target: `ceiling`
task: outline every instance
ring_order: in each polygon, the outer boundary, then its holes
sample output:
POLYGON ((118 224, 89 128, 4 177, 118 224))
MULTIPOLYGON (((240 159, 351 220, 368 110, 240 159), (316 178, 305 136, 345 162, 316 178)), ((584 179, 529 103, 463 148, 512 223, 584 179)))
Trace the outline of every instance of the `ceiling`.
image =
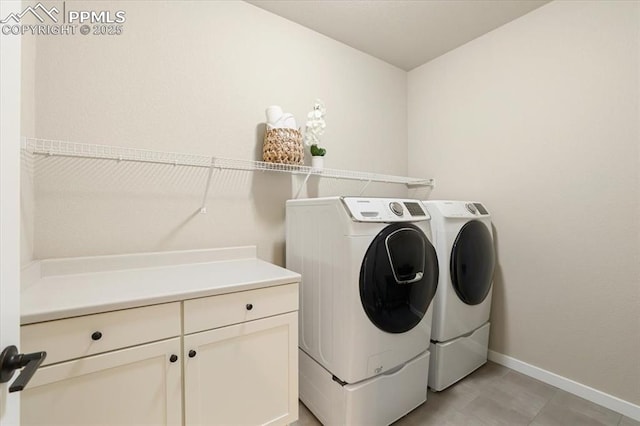
POLYGON ((548 0, 271 0, 246 0, 251 4, 302 25, 408 71, 420 65, 527 13, 545 4, 548 0))

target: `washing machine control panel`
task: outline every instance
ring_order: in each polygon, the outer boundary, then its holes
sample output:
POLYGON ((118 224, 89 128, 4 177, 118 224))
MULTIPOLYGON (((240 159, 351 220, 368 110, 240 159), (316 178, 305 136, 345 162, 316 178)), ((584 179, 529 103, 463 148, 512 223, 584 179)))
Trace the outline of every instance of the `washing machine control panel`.
POLYGON ((343 197, 342 200, 345 207, 354 221, 361 222, 413 222, 430 219, 429 214, 420 201, 410 199, 350 197, 343 197))

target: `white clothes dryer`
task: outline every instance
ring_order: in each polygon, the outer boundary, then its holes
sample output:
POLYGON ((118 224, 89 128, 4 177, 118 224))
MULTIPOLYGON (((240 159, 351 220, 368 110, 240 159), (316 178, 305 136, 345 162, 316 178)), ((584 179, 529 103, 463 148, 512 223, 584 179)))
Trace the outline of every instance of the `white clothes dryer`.
POLYGON ((430 351, 429 387, 437 391, 444 389, 471 373, 487 361, 488 343, 490 325, 489 321, 492 296, 492 285, 495 262, 491 217, 483 204, 478 202, 456 201, 423 201, 425 206, 432 218, 431 223, 433 239, 439 261, 439 282, 435 298, 430 351))
POLYGON ((432 303, 438 280, 438 264, 435 250, 430 241, 429 215, 419 200, 349 197, 330 197, 286 201, 286 267, 301 274, 299 322, 300 374, 300 399, 326 425, 362 424, 373 425, 390 424, 425 401, 429 358, 428 348, 431 331, 432 303))

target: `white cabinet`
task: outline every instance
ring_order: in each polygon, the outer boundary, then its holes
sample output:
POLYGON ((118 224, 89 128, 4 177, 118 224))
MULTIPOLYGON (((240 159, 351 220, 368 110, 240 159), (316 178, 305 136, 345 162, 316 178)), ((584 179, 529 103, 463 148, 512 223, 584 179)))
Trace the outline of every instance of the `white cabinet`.
POLYGON ((298 419, 297 313, 290 313, 184 336, 185 393, 185 420, 187 425, 280 425, 290 423, 298 419))
POLYGON ((21 416, 23 425, 130 425, 134 424, 179 425, 182 420, 182 369, 179 361, 181 353, 181 307, 179 302, 164 304, 39 323, 21 327, 22 344, 26 351, 46 350, 47 358, 22 393, 21 416))
POLYGON ((298 419, 298 319, 298 284, 294 283, 213 296, 26 325, 22 327, 22 344, 25 351, 45 350, 49 355, 23 392, 21 409, 22 425, 139 425, 143 424, 164 425, 285 425, 298 419))
POLYGON ((158 342, 65 362, 40 368, 22 393, 21 410, 21 425, 28 425, 180 425, 182 421, 181 376, 180 362, 170 362, 171 355, 180 355, 180 337, 158 342))
POLYGON ((298 419, 298 359, 297 355, 298 337, 298 284, 290 284, 272 287, 184 301, 184 345, 185 421, 187 425, 280 425, 290 423, 298 419))

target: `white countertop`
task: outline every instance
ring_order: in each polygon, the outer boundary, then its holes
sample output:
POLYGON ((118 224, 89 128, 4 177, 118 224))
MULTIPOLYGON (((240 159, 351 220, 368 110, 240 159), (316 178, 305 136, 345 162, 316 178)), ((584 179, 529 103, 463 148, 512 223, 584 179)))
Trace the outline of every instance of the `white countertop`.
POLYGON ((256 248, 241 248, 240 259, 228 259, 228 255, 219 256, 226 249, 177 252, 174 258, 184 262, 186 252, 193 259, 197 259, 198 263, 184 263, 149 266, 156 260, 167 263, 167 253, 145 254, 144 267, 130 267, 136 263, 126 256, 109 256, 63 260, 55 268, 37 265, 37 270, 46 273, 40 273, 27 284, 23 284, 21 295, 21 323, 26 324, 135 307, 163 303, 253 289, 300 282, 299 274, 250 256, 256 248), (107 270, 97 270, 96 263, 109 265, 107 270), (58 270, 49 276, 45 270, 58 270), (208 262, 202 262, 203 257, 214 259, 208 262), (118 270, 118 263, 128 267, 118 270), (71 271, 86 271, 90 272, 71 273, 71 271), (84 266, 91 264, 90 269, 84 266), (58 266, 64 262, 64 267, 58 266))

